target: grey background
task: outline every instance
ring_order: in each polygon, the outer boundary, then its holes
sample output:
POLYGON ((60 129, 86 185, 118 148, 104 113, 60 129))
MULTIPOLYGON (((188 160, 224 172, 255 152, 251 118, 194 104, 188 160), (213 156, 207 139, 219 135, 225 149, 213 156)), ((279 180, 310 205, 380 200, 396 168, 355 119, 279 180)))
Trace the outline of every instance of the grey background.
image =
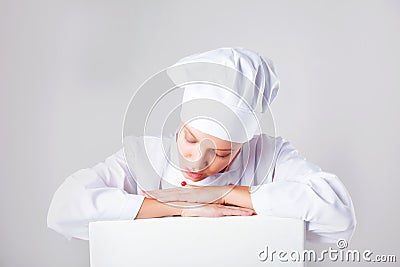
MULTIPOLYGON (((89 266, 88 245, 86 241, 74 240, 70 242, 46 227, 47 210, 53 193, 66 177, 76 170, 92 166, 120 148, 123 116, 131 95, 146 78, 186 55, 223 46, 243 46, 257 51, 274 60, 281 82, 281 89, 272 106, 278 134, 291 141, 305 157, 325 170, 337 174, 346 186, 354 202, 358 224, 350 249, 371 249, 377 254, 399 254, 398 247, 400 237, 399 224, 399 145, 400 49, 400 1, 171 1, 10 1, 0 0, 0 135, 1 149, 0 210, 0 266, 89 266)), ((307 244, 307 248, 327 248, 323 245, 307 244)), ((329 264, 315 263, 308 266, 320 266, 329 264)))

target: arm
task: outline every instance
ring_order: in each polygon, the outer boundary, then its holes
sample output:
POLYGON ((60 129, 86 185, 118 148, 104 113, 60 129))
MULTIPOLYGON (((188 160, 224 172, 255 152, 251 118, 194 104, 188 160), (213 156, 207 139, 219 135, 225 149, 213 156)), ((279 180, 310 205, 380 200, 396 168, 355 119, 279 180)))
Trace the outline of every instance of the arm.
POLYGON ((353 205, 351 198, 345 187, 336 175, 322 171, 319 167, 303 158, 294 147, 288 142, 284 141, 280 148, 275 166, 275 174, 273 182, 256 186, 252 186, 250 195, 253 206, 257 214, 263 214, 284 217, 298 218, 306 221, 306 236, 308 240, 313 241, 335 243, 338 239, 343 238, 349 241, 353 234, 355 228, 356 222, 353 205))
POLYGON ((236 206, 248 208, 254 210, 253 204, 251 198, 250 191, 250 187, 248 186, 233 186, 232 190, 224 197, 224 204, 234 205, 236 206))
POLYGON ((154 199, 146 198, 145 199, 142 206, 136 218, 137 219, 170 216, 195 217, 210 217, 233 216, 249 216, 254 215, 254 210, 241 207, 233 207, 215 203, 206 204, 202 205, 198 205, 198 203, 182 202, 178 201, 168 202, 175 205, 169 205, 158 201, 154 199))
POLYGON ((307 239, 312 241, 329 242, 336 242, 340 237, 349 240, 353 234, 356 223, 353 204, 349 194, 344 186, 336 175, 322 171, 318 166, 306 161, 290 143, 286 141, 281 147, 275 168, 275 173, 274 182, 250 187, 244 186, 236 186, 224 197, 224 203, 254 209, 257 214, 262 214, 283 217, 298 218, 307 222, 307 239))
POLYGON ((145 198, 137 215, 135 219, 152 218, 170 216, 180 216, 182 211, 182 209, 181 208, 166 204, 158 201, 154 199, 146 198, 145 198))
POLYGON ((80 170, 74 173, 67 178, 56 191, 53 197, 48 211, 47 222, 48 227, 56 231, 65 236, 69 240, 73 237, 81 239, 88 240, 88 225, 90 221, 107 220, 126 220, 135 218, 143 202, 144 196, 136 194, 136 184, 132 184, 132 180, 123 155, 123 149, 109 157, 103 162, 99 163, 93 167, 80 170))
POLYGON ((239 209, 235 207, 225 207, 221 205, 213 204, 206 205, 199 208, 182 208, 183 204, 174 206, 165 204, 156 200, 147 198, 136 193, 136 184, 131 176, 122 150, 109 157, 103 162, 96 165, 92 168, 88 168, 80 170, 74 173, 67 178, 56 191, 53 197, 48 211, 47 222, 48 227, 63 235, 69 240, 73 237, 78 239, 89 240, 88 229, 89 222, 105 220, 126 220, 172 216, 205 216, 210 217, 230 215, 250 215, 254 212, 246 209, 239 209))
POLYGON ((348 192, 336 175, 322 171, 318 166, 305 160, 289 142, 284 142, 282 138, 278 138, 278 150, 273 182, 266 183, 261 175, 255 175, 255 186, 236 186, 234 188, 227 186, 194 187, 189 189, 177 188, 151 191, 147 192, 153 197, 164 202, 177 201, 228 204, 255 210, 256 213, 280 217, 296 218, 306 221, 307 229, 306 236, 308 240, 314 241, 335 243, 340 237, 349 241, 355 229, 356 221, 352 201, 348 192), (220 198, 227 192, 225 196, 220 198))

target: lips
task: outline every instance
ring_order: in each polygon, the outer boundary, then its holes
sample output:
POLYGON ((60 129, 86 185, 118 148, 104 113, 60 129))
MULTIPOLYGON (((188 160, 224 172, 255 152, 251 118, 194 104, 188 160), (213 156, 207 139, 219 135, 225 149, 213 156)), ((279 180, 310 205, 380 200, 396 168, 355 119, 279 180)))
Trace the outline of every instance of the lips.
POLYGON ((195 179, 197 178, 199 178, 204 174, 191 172, 189 171, 185 171, 186 174, 190 177, 195 179))

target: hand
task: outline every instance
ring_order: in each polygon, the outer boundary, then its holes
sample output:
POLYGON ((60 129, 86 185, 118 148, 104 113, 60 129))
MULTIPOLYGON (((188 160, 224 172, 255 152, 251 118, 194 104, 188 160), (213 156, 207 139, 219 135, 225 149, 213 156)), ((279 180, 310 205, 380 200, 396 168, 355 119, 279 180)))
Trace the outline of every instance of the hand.
POLYGON ((204 203, 225 204, 225 196, 232 190, 233 186, 198 186, 188 185, 184 188, 173 188, 158 190, 147 191, 143 193, 146 197, 156 199, 161 202, 171 202, 176 201, 185 202, 200 203, 204 203))
POLYGON ((183 217, 212 217, 233 216, 250 216, 256 214, 254 210, 240 207, 232 206, 226 206, 219 204, 207 204, 203 205, 198 205, 194 207, 190 207, 182 208, 181 215, 183 217))

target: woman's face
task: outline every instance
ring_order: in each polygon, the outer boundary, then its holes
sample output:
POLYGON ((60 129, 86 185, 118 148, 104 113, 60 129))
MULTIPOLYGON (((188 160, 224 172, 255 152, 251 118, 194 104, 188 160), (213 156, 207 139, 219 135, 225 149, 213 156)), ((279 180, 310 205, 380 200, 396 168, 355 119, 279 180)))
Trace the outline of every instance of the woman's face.
POLYGON ((177 141, 179 153, 179 163, 183 173, 186 178, 196 182, 219 172, 232 163, 242 146, 242 143, 235 143, 220 139, 214 136, 202 132, 190 126, 181 124, 177 137, 177 141))

